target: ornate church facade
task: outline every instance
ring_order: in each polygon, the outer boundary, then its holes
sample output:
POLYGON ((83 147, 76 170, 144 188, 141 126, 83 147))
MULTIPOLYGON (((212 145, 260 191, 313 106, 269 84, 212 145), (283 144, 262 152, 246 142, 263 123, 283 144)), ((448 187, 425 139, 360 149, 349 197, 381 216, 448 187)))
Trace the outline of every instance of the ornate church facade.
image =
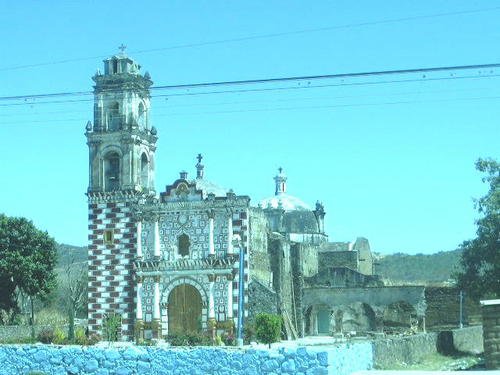
MULTIPOLYGON (((283 316, 285 332, 289 338, 342 329, 336 311, 347 311, 350 301, 338 305, 330 296, 341 287, 362 288, 381 286, 373 271, 373 261, 367 240, 361 239, 353 243, 330 243, 324 229, 325 208, 318 202, 313 209, 299 199, 287 193, 287 178, 281 168, 275 178, 275 195, 251 207, 249 196, 236 194, 207 180, 201 154, 197 157, 196 178, 190 179, 184 171, 158 195, 155 190, 155 153, 158 134, 150 122, 150 89, 152 82, 148 73, 141 74, 139 65, 122 52, 104 61, 104 73, 94 75, 94 121, 87 124, 86 135, 89 150, 88 223, 89 235, 88 254, 89 274, 88 297, 88 326, 91 333, 102 334, 106 319, 118 316, 121 321, 120 338, 124 340, 165 337, 170 334, 193 331, 234 332, 259 312, 273 312, 283 316), (329 294, 328 303, 321 299, 329 294), (318 288, 325 290, 318 294, 318 288)), ((365 324, 369 330, 378 323, 374 318, 365 324)), ((416 295, 413 303, 416 310, 419 302, 416 295)), ((373 316, 381 314, 376 308, 373 316)))

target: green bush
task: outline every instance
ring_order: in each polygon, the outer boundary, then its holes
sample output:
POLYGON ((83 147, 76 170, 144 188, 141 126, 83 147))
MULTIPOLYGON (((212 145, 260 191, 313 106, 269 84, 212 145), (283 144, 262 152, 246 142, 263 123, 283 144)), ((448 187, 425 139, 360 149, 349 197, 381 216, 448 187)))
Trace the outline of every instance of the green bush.
POLYGON ((235 344, 235 339, 234 335, 225 333, 224 332, 221 336, 221 339, 225 346, 234 346, 235 344))
POLYGON ((66 316, 62 312, 57 310, 53 308, 45 308, 36 313, 35 320, 35 325, 42 325, 53 326, 53 327, 66 325, 68 322, 66 316))
POLYGON ((190 332, 183 334, 172 334, 167 337, 167 341, 173 346, 211 346, 212 342, 211 338, 206 334, 195 332, 190 332))
POLYGON ((48 327, 43 329, 38 333, 37 338, 38 341, 45 344, 49 344, 53 342, 54 338, 54 329, 50 327, 48 327))
POLYGON ((67 343, 67 339, 65 334, 63 330, 60 328, 56 328, 53 332, 53 339, 52 343, 56 344, 57 345, 62 345, 67 343))
POLYGON ((90 334, 87 339, 87 345, 94 345, 99 342, 100 342, 102 338, 101 337, 100 335, 93 333, 95 334, 90 334))
POLYGON ((256 317, 255 322, 255 329, 257 340, 270 346, 271 343, 279 341, 280 337, 282 323, 282 319, 279 315, 263 313, 259 313, 256 317))
POLYGON ((243 328, 243 335, 244 343, 246 344, 250 344, 255 338, 255 326, 253 322, 249 321, 247 322, 246 322, 243 328))
POLYGON ((120 334, 121 324, 122 320, 120 315, 114 313, 110 313, 105 315, 104 319, 103 328, 104 337, 106 341, 110 341, 114 342, 118 340, 120 334))
POLYGON ((85 329, 82 327, 77 327, 75 331, 75 335, 74 340, 75 344, 80 345, 87 345, 88 343, 87 337, 86 336, 85 329))

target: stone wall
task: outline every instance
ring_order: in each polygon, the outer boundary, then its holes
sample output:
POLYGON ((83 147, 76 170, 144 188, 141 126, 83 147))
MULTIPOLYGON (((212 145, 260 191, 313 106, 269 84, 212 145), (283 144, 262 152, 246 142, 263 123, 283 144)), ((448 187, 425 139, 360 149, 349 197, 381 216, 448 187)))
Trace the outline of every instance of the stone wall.
POLYGON ((247 306, 248 308, 248 321, 253 321, 256 315, 257 314, 262 312, 276 314, 278 313, 277 308, 277 296, 276 292, 269 287, 263 284, 257 279, 253 279, 249 284, 249 301, 247 306))
POLYGON ((174 349, 154 347, 139 347, 133 346, 118 348, 66 346, 61 347, 48 345, 24 345, 0 346, 0 375, 6 375, 39 371, 49 374, 94 374, 105 375, 110 374, 123 375, 139 373, 146 374, 163 374, 168 373, 196 375, 211 374, 246 374, 251 375, 285 373, 292 374, 299 373, 348 375, 354 371, 372 369, 372 348, 369 342, 358 344, 324 348, 316 347, 312 349, 300 348, 283 348, 271 351, 250 349, 246 350, 214 348, 182 348, 174 349))
POLYGON ((291 247, 291 261, 293 280, 293 298, 295 313, 297 331, 299 336, 302 337, 305 335, 305 323, 303 314, 304 308, 302 301, 303 297, 304 278, 314 275, 318 272, 318 250, 317 246, 304 243, 293 243, 291 247))
POLYGON ((485 363, 487 369, 500 369, 500 299, 495 300, 481 301, 482 308, 483 330, 483 335, 485 355, 485 363))
MULTIPOLYGON (((428 328, 437 327, 459 327, 459 309, 460 311, 459 289, 454 287, 426 287, 425 292, 425 297, 427 306, 426 315, 426 325, 428 328)), ((465 295, 463 302, 463 324, 478 323, 476 319, 470 319, 480 314, 479 304, 465 295)))
POLYGON ((372 276, 366 275, 346 267, 334 267, 327 269, 325 269, 313 276, 305 278, 306 284, 312 287, 316 286, 339 287, 360 287, 379 286, 383 286, 383 284, 377 276, 372 276))
POLYGON ((295 317, 298 315, 295 310, 293 281, 290 242, 280 234, 272 233, 269 237, 269 252, 271 264, 271 268, 273 275, 273 289, 277 292, 278 312, 282 315, 287 338, 296 338, 297 326, 295 317))
POLYGON ((327 306, 346 305, 358 302, 362 302, 372 306, 386 306, 397 302, 404 301, 415 307, 419 314, 424 312, 424 286, 401 286, 399 287, 377 287, 355 288, 340 288, 312 287, 304 289, 304 306, 309 306, 317 304, 322 304, 327 306))
POLYGON ((320 271, 333 267, 345 267, 349 268, 353 270, 358 270, 358 251, 327 251, 323 250, 318 252, 318 256, 319 270, 320 271))
POLYGON ((437 333, 422 333, 416 335, 390 338, 377 340, 373 342, 373 350, 374 364, 375 368, 393 368, 395 364, 413 364, 417 363, 427 356, 437 352, 437 333))
POLYGON ((269 257, 267 250, 268 246, 268 228, 267 221, 262 211, 254 208, 250 208, 249 227, 249 241, 250 257, 251 261, 249 266, 250 268, 250 274, 252 279, 256 278, 265 285, 269 285, 272 280, 271 275, 271 267, 269 257))
POLYGON ((483 339, 483 326, 474 326, 472 327, 467 327, 460 329, 456 329, 439 332, 437 346, 439 352, 446 355, 456 355, 462 353, 476 355, 484 352, 483 339))

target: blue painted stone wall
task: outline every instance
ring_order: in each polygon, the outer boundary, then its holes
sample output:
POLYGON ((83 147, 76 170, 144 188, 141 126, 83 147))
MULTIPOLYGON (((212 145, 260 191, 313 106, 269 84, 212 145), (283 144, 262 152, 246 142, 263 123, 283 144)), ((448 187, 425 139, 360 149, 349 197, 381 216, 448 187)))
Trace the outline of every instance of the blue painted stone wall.
POLYGON ((0 375, 27 374, 33 371, 40 371, 47 374, 88 374, 99 375, 158 374, 200 375, 209 374, 244 374, 248 375, 279 374, 326 375, 326 374, 347 375, 356 370, 364 370, 372 368, 372 348, 370 343, 369 344, 342 345, 334 347, 282 348, 277 351, 258 350, 250 349, 244 350, 216 348, 176 348, 142 347, 133 346, 118 348, 39 345, 8 345, 0 346, 0 375))

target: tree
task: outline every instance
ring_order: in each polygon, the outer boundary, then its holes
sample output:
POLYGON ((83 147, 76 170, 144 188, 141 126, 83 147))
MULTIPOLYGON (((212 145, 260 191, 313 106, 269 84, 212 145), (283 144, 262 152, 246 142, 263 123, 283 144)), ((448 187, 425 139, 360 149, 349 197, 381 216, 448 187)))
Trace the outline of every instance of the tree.
POLYGON ((477 226, 476 238, 462 243, 460 247, 462 251, 460 265, 462 269, 457 275, 458 286, 465 290, 473 299, 488 298, 500 298, 500 242, 499 238, 500 222, 500 164, 494 159, 479 159, 476 163, 476 169, 487 175, 481 179, 490 185, 487 195, 475 201, 476 207, 481 216, 476 222, 477 226))
POLYGON ((34 298, 44 298, 56 286, 54 269, 56 262, 56 243, 47 233, 37 229, 32 222, 24 218, 8 217, 0 213, 0 280, 11 280, 10 289, 3 289, 2 298, 13 299, 13 292, 8 294, 13 286, 30 298, 31 314, 32 338, 34 338, 34 298))
POLYGON ((257 340, 263 343, 268 344, 270 349, 271 343, 276 342, 280 339, 281 328, 282 324, 282 320, 279 315, 263 313, 258 313, 255 319, 255 328, 257 340))
POLYGON ((67 260, 63 267, 63 274, 61 278, 60 288, 62 293, 61 301, 67 312, 69 324, 68 333, 68 340, 74 340, 74 320, 77 312, 85 308, 87 300, 87 268, 86 263, 76 262, 74 256, 70 256, 67 260))

